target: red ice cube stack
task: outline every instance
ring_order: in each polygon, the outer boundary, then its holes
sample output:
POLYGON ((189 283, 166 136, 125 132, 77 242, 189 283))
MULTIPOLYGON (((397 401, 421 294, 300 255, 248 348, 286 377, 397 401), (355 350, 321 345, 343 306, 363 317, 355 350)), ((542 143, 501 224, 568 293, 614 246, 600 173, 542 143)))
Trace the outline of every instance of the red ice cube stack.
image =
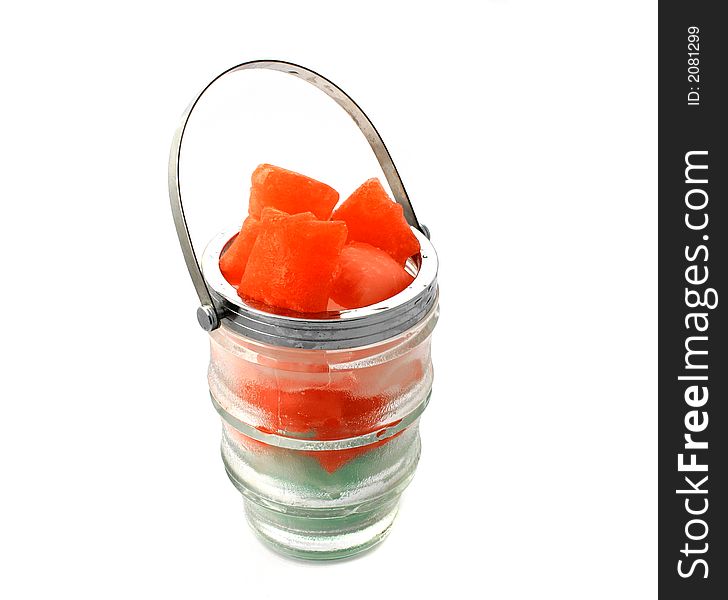
POLYGON ((249 210, 240 232, 220 260, 220 268, 227 281, 236 287, 241 298, 254 300, 270 306, 302 313, 320 313, 332 306, 353 309, 380 302, 402 291, 414 280, 404 267, 408 258, 420 251, 419 243, 403 216, 402 207, 390 198, 377 179, 369 179, 335 210, 340 194, 329 186, 306 176, 272 165, 262 164, 252 174, 249 210))

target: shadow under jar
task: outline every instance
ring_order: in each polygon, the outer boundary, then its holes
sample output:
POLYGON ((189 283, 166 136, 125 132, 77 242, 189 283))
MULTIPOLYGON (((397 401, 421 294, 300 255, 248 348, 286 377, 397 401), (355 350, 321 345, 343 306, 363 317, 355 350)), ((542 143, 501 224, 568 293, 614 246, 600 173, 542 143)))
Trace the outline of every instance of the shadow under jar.
POLYGON ((225 308, 220 327, 211 332, 210 394, 223 423, 222 457, 230 479, 243 496, 249 524, 262 540, 281 553, 305 559, 338 559, 365 550, 384 538, 392 525, 402 493, 412 478, 420 455, 419 419, 430 398, 433 376, 430 349, 432 332, 438 318, 437 259, 429 240, 414 228, 421 245, 421 253, 409 260, 408 269, 416 276, 411 285, 396 296, 369 307, 314 315, 275 314, 270 307, 255 307, 241 300, 219 271, 218 258, 232 239, 231 232, 222 233, 211 242, 202 258, 203 273, 216 305, 225 308))

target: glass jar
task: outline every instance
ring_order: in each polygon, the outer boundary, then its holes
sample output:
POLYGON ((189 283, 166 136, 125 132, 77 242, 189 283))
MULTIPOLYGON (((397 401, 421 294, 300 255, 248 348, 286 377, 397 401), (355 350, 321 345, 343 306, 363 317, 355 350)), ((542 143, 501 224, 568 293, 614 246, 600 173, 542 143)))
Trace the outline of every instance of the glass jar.
POLYGON ((209 374, 210 394, 223 422, 222 456, 228 476, 244 497, 248 520, 255 533, 280 552, 303 558, 338 558, 357 553, 377 543, 387 534, 397 511, 400 496, 414 474, 420 453, 419 420, 431 394, 433 374, 430 351, 431 336, 439 311, 435 304, 422 321, 391 339, 355 349, 324 350, 283 348, 257 342, 239 335, 224 325, 211 333, 211 359, 209 374))
POLYGON ((437 256, 429 239, 429 230, 418 221, 393 161, 372 121, 340 87, 314 71, 286 61, 258 60, 235 65, 211 80, 189 105, 173 138, 168 171, 170 202, 181 249, 200 302, 197 312, 198 323, 212 337, 209 382, 213 404, 223 420, 222 455, 228 475, 243 495, 250 524, 262 539, 283 553, 304 558, 327 559, 348 556, 372 546, 385 536, 393 521, 401 494, 412 477, 420 455, 419 419, 428 402, 432 386, 431 335, 438 316, 437 256), (409 287, 392 297, 371 306, 312 315, 293 314, 270 307, 256 306, 242 299, 220 273, 219 259, 238 231, 224 231, 211 240, 199 262, 187 226, 178 174, 182 143, 190 116, 205 92, 223 76, 253 69, 273 70, 299 78, 325 93, 350 115, 370 144, 404 217, 420 244, 420 253, 409 258, 405 267, 414 278, 409 287))

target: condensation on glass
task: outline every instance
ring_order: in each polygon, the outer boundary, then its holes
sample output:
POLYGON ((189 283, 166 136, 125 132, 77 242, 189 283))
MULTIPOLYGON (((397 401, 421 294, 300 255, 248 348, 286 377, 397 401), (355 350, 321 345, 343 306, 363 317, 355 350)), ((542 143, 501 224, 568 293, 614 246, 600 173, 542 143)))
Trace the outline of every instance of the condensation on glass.
POLYGON ((419 418, 430 397, 433 374, 430 352, 431 334, 438 316, 435 306, 421 323, 392 339, 358 349, 320 350, 280 348, 245 339, 224 325, 211 333, 210 391, 223 423, 222 456, 228 476, 244 497, 248 521, 257 534, 280 551, 300 557, 333 558, 346 556, 370 547, 386 535, 394 519, 401 494, 413 476, 420 454, 419 418))

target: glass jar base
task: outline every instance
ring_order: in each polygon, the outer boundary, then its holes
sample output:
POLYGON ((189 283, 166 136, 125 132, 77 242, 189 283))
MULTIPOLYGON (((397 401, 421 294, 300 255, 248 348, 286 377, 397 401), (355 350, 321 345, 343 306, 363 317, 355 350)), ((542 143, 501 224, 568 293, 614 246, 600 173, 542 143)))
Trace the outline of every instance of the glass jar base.
POLYGON ((291 515, 264 507, 246 498, 244 502, 248 523, 261 540, 278 553, 294 558, 312 560, 332 560, 346 558, 367 550, 382 541, 389 532, 397 513, 399 501, 399 497, 371 511, 340 516, 330 517, 291 515))

